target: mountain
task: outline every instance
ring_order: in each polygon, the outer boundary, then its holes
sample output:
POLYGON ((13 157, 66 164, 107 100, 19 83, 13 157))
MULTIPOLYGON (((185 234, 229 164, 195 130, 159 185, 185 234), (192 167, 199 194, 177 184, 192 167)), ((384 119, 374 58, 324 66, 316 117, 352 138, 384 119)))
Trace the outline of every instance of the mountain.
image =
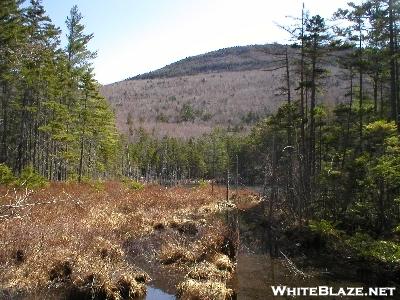
MULTIPOLYGON (((116 112, 118 128, 125 133, 129 133, 129 126, 133 130, 141 127, 149 132, 161 137, 167 135, 182 137, 197 136, 210 131, 215 127, 221 127, 236 131, 244 131, 261 118, 275 111, 286 99, 279 88, 284 85, 284 69, 272 70, 281 65, 282 55, 286 46, 275 44, 268 45, 256 45, 227 48, 196 56, 183 59, 155 71, 133 77, 123 81, 103 86, 101 90, 116 112)), ((332 104, 342 101, 342 83, 338 76, 328 76, 325 83, 330 87, 328 92, 320 91, 325 103, 332 104)), ((331 75, 336 75, 340 73, 339 67, 329 66, 331 75)), ((294 62, 290 61, 291 71, 294 75, 294 62)), ((296 49, 290 48, 290 54, 295 54, 296 49)), ((293 81, 293 90, 295 85, 293 81)))

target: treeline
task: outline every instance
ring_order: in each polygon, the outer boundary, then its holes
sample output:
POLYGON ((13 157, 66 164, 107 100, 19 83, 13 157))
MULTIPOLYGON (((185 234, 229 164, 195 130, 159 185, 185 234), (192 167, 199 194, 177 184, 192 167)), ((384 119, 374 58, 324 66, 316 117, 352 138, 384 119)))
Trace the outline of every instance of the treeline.
POLYGON ((81 15, 75 5, 66 20, 67 30, 67 45, 63 49, 60 45, 61 31, 50 21, 40 0, 32 0, 28 3, 18 0, 1 0, 0 11, 0 163, 9 167, 17 175, 22 174, 24 169, 29 168, 49 180, 80 179, 84 176, 97 177, 111 173, 119 141, 112 112, 104 98, 100 96, 91 65, 96 53, 89 51, 88 44, 94 35, 85 33, 81 15))
POLYGON ((124 149, 121 156, 122 166, 122 175, 140 180, 166 182, 171 182, 190 179, 217 179, 224 182, 230 159, 236 155, 238 147, 242 141, 240 137, 228 134, 225 130, 217 129, 210 133, 198 138, 184 139, 170 137, 166 137, 159 139, 148 133, 144 129, 140 128, 132 132, 133 139, 130 143, 125 142, 124 149))

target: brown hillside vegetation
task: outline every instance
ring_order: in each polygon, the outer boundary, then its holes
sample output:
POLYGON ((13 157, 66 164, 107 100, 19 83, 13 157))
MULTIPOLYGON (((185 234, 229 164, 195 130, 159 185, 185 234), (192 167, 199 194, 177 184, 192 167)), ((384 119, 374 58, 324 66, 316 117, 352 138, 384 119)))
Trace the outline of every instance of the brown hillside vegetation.
MULTIPOLYGON (((13 297, 18 294, 24 299, 77 299, 132 299, 146 294, 146 285, 154 274, 161 273, 164 279, 173 274, 175 283, 178 287, 183 299, 190 293, 194 286, 207 286, 214 282, 218 283, 215 299, 225 299, 230 291, 225 285, 234 272, 234 265, 224 249, 227 231, 222 218, 229 207, 223 205, 224 190, 217 188, 213 196, 209 187, 184 188, 180 187, 168 188, 157 186, 147 186, 141 190, 133 190, 120 183, 108 182, 94 185, 80 184, 53 183, 48 187, 38 192, 10 191, 1 188, 0 217, 0 298, 13 297)), ((206 292, 200 299, 210 299, 206 292)))
MULTIPOLYGON (((245 129, 262 117, 274 112, 286 99, 278 87, 283 86, 283 69, 272 71, 264 71, 280 65, 275 62, 283 58, 277 54, 283 52, 283 45, 266 45, 229 48, 182 60, 156 71, 102 87, 102 92, 112 105, 116 113, 118 126, 121 131, 127 133, 130 127, 135 128, 142 127, 158 136, 166 135, 184 137, 197 136, 210 131, 216 126, 238 131, 245 129)), ((340 78, 331 76, 341 72, 337 67, 330 66, 330 73, 326 78, 327 92, 323 89, 319 91, 319 103, 332 104, 343 101, 343 83, 340 78)), ((294 62, 291 62, 293 74, 295 70, 294 62)))

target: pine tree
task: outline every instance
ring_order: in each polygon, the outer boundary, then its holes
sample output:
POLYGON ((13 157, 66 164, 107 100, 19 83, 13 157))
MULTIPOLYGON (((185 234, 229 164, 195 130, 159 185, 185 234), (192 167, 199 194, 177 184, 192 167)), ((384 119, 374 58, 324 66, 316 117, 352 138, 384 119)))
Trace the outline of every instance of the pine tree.
POLYGON ((12 107, 12 100, 16 92, 15 88, 20 68, 20 60, 23 56, 22 51, 22 46, 25 40, 25 32, 23 24, 23 18, 20 6, 23 1, 9 0, 2 0, 0 7, 0 80, 1 105, 1 117, 0 162, 10 164, 10 156, 14 150, 12 146, 12 120, 8 117, 13 114, 12 107))
POLYGON ((39 169, 37 156, 40 148, 44 145, 39 145, 40 135, 38 129, 43 121, 43 113, 42 106, 49 96, 48 91, 48 85, 53 79, 55 70, 54 67, 54 60, 59 44, 59 37, 60 31, 51 22, 50 18, 46 16, 45 11, 39 0, 31 0, 30 6, 26 10, 24 14, 24 21, 26 28, 27 38, 24 50, 23 66, 21 72, 20 88, 22 95, 20 109, 20 127, 18 141, 17 171, 21 172, 24 167, 31 164, 37 170, 39 169))

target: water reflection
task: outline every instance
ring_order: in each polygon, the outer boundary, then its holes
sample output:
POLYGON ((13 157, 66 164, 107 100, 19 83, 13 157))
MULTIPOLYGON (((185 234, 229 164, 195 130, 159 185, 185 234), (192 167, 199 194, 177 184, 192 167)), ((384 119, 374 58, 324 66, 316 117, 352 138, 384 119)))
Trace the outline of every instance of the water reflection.
MULTIPOLYGON (((276 258, 272 258, 268 255, 260 255, 248 254, 246 255, 239 255, 238 259, 236 283, 234 283, 237 295, 237 299, 244 299, 248 300, 257 299, 293 299, 293 297, 277 297, 273 295, 271 286, 285 285, 289 287, 307 287, 326 286, 333 287, 336 291, 340 287, 363 287, 362 283, 340 281, 332 279, 323 278, 317 273, 309 277, 304 277, 291 273, 285 264, 284 260, 276 258)), ((355 299, 359 297, 323 297, 326 299, 355 299)), ((300 297, 303 299, 307 299, 311 298, 316 299, 319 297, 300 297)), ((361 299, 371 299, 368 296, 361 299)))
POLYGON ((177 298, 173 295, 169 294, 165 292, 160 289, 148 286, 147 289, 147 293, 145 299, 146 300, 174 300, 177 298))

